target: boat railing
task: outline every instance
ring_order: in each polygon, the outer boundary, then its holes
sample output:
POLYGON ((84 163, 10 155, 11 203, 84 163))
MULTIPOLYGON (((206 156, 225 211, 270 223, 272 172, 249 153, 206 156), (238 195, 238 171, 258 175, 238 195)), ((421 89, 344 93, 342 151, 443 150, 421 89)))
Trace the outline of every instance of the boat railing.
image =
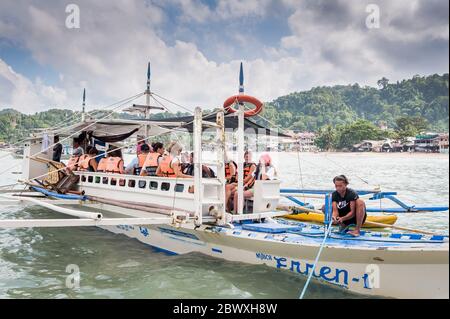
POLYGON ((249 200, 253 202, 253 207, 252 211, 256 213, 267 212, 276 210, 278 203, 280 199, 280 187, 281 181, 275 180, 268 180, 264 181, 260 180, 256 180, 254 187, 254 196, 249 200))
MULTIPOLYGON (((370 201, 386 199, 394 203, 399 207, 367 207, 367 212, 378 213, 409 213, 432 212, 441 212, 450 210, 448 206, 421 206, 411 205, 406 203, 397 197, 398 193, 396 192, 385 192, 378 189, 373 190, 356 190, 359 196, 370 201)), ((324 199, 326 195, 333 192, 335 190, 323 190, 301 189, 295 189, 288 188, 280 190, 281 197, 282 196, 298 205, 313 208, 311 204, 300 200, 299 198, 311 198, 324 199)))
MULTIPOLYGON (((194 200, 195 193, 194 178, 173 178, 153 176, 143 176, 97 172, 78 171, 74 173, 80 177, 79 186, 84 187, 90 187, 149 194, 165 197, 194 200)), ((202 206, 208 206, 202 210, 206 214, 215 206, 221 204, 220 193, 222 186, 221 182, 216 178, 204 178, 202 185, 202 198, 201 200, 202 206)))

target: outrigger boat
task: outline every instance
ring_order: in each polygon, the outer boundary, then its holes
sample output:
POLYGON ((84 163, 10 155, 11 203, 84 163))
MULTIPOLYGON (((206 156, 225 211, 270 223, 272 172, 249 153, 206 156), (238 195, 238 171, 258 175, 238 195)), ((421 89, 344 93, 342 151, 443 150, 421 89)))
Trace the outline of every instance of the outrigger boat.
MULTIPOLYGON (((449 298, 449 260, 448 235, 401 232, 362 231, 361 237, 354 237, 330 227, 331 209, 330 190, 321 191, 282 189, 280 180, 256 181, 253 199, 239 201, 237 214, 227 213, 225 199, 225 129, 230 126, 237 128, 238 159, 244 159, 244 128, 249 127, 269 131, 245 117, 258 111, 246 111, 242 102, 249 102, 259 105, 258 101, 243 94, 243 76, 241 67, 240 93, 228 100, 224 110, 205 115, 196 107, 193 119, 154 121, 149 119, 151 96, 156 96, 150 89, 150 74, 149 69, 146 92, 147 102, 145 106, 133 105, 134 110, 144 113, 144 118, 133 120, 90 119, 83 115, 82 122, 44 133, 51 141, 55 135, 71 137, 81 133, 100 149, 106 150, 107 143, 140 136, 150 139, 184 129, 193 134, 194 178, 172 178, 75 171, 67 173, 63 164, 51 162, 51 152, 42 149, 42 134, 26 140, 21 183, 27 189, 2 191, 2 202, 6 204, 22 203, 41 206, 72 218, 0 220, 0 228, 96 226, 116 234, 124 235, 171 254, 184 254, 196 252, 226 260, 265 265, 275 268, 313 277, 322 282, 364 295, 403 298, 449 298), (295 198, 306 193, 321 194, 325 200, 324 225, 318 225, 281 218, 292 213, 290 207, 280 207, 280 200, 283 196, 295 202, 297 209, 308 206, 295 198), (205 129, 214 130, 215 136, 216 161, 206 162, 202 155, 202 136, 205 129), (217 178, 202 178, 202 165, 217 167, 217 178), (322 248, 320 259, 318 253, 322 248)), ((238 160, 238 195, 243 193, 243 162, 238 160)), ((361 193, 376 198, 395 195, 375 190, 361 193)))

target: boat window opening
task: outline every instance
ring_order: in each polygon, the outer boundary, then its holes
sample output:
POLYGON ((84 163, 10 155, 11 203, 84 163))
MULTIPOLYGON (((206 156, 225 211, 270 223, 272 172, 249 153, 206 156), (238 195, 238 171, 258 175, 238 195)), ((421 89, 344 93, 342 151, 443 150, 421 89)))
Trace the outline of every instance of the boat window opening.
POLYGON ((128 187, 131 188, 135 188, 136 184, 136 181, 134 179, 130 179, 129 181, 128 179, 128 187))
POLYGON ((86 176, 84 175, 81 176, 81 181, 84 182, 86 182, 86 176))
POLYGON ((170 183, 164 182, 161 184, 161 190, 164 191, 169 191, 170 189, 170 183))
POLYGON ((154 181, 151 181, 149 185, 149 188, 153 190, 157 190, 158 188, 158 183, 154 181))
POLYGON ((117 180, 115 178, 111 178, 110 185, 115 186, 117 185, 117 180))
POLYGON ((177 192, 182 193, 184 190, 184 184, 176 184, 175 187, 175 192, 177 192))
POLYGON ((146 181, 140 180, 138 183, 139 188, 144 189, 146 186, 146 181))
POLYGON ((88 176, 88 182, 91 183, 93 182, 93 176, 88 176))
POLYGON ((119 179, 119 186, 124 187, 126 184, 126 180, 124 179, 119 179))
POLYGON ((109 180, 109 178, 107 177, 103 177, 102 183, 104 184, 108 184, 109 180))
POLYGON ((101 176, 96 176, 95 179, 95 183, 98 183, 96 184, 100 183, 101 178, 99 177, 101 176))

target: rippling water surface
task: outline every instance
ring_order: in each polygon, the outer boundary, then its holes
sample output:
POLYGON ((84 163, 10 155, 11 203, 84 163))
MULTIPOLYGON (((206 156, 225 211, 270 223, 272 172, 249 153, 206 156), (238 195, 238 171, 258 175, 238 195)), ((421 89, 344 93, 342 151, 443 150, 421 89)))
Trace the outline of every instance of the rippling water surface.
MULTIPOLYGON (((286 272, 281 272, 270 268, 220 260, 197 254, 178 256, 168 256, 134 240, 94 228, 85 227, 68 229, 56 228, 0 230, 0 298, 297 298, 305 282, 305 278, 286 272), (80 288, 76 290, 66 288, 66 266, 76 264, 81 270, 80 288)), ((379 185, 383 190, 398 191, 401 199, 408 203, 424 206, 433 205, 449 205, 449 155, 399 154, 313 154, 279 153, 272 156, 283 181, 283 187, 332 188, 331 179, 338 174, 347 174, 351 179, 351 187, 358 189, 370 189, 379 185)), ((396 225, 424 229, 448 234, 449 223, 448 212, 411 215, 400 215, 396 225)), ((46 209, 13 205, 0 205, 0 218, 50 218, 55 215, 46 209)), ((312 282, 308 291, 308 298, 352 298, 359 297, 342 290, 312 282)), ((10 173, 0 177, 0 185, 12 184, 17 178, 18 167, 10 173)), ((2 159, 3 166, 8 167, 19 161, 8 157, 2 159)), ((390 203, 376 201, 370 205, 392 207, 390 203)))

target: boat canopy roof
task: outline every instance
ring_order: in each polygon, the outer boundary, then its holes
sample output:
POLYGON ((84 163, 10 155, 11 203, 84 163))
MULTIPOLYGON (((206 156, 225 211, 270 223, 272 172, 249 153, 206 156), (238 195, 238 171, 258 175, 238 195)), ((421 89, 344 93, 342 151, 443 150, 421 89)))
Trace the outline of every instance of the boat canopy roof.
MULTIPOLYGON (((83 122, 79 122, 65 127, 44 129, 34 134, 30 139, 36 139, 41 138, 45 134, 51 133, 55 135, 66 136, 72 135, 78 132, 81 134, 83 132, 89 133, 97 138, 100 137, 107 139, 112 138, 115 142, 120 141, 133 136, 154 136, 158 135, 179 129, 184 129, 191 133, 193 132, 194 115, 157 120, 147 119, 109 119, 101 120, 89 119, 83 122)), ((289 137, 289 136, 273 130, 264 127, 246 118, 245 121, 245 129, 253 129, 256 134, 260 134, 283 137, 289 137)), ((226 129, 238 129, 238 117, 231 114, 225 117, 225 125, 226 129)), ((216 122, 216 112, 203 117, 204 121, 216 122)))
POLYGON ((99 136, 103 136, 124 135, 133 132, 130 136, 137 135, 143 135, 147 134, 150 136, 164 133, 171 130, 168 129, 148 121, 136 120, 125 120, 115 119, 101 120, 99 121, 93 119, 77 123, 68 127, 61 128, 51 131, 55 134, 64 135, 70 135, 77 132, 91 132, 95 135, 99 136))
MULTIPOLYGON (((189 131, 189 132, 193 133, 193 126, 194 116, 184 116, 182 117, 168 118, 160 120, 153 120, 153 122, 164 127, 170 127, 170 123, 186 123, 181 126, 189 131)), ((253 129, 256 134, 261 134, 274 136, 285 137, 291 137, 291 136, 267 128, 261 125, 254 122, 247 118, 245 118, 245 130, 249 129, 253 129)), ((238 129, 238 117, 234 114, 229 114, 225 116, 225 129, 238 129)), ((203 118, 204 121, 212 122, 216 122, 216 112, 209 115, 205 115, 203 118)))

